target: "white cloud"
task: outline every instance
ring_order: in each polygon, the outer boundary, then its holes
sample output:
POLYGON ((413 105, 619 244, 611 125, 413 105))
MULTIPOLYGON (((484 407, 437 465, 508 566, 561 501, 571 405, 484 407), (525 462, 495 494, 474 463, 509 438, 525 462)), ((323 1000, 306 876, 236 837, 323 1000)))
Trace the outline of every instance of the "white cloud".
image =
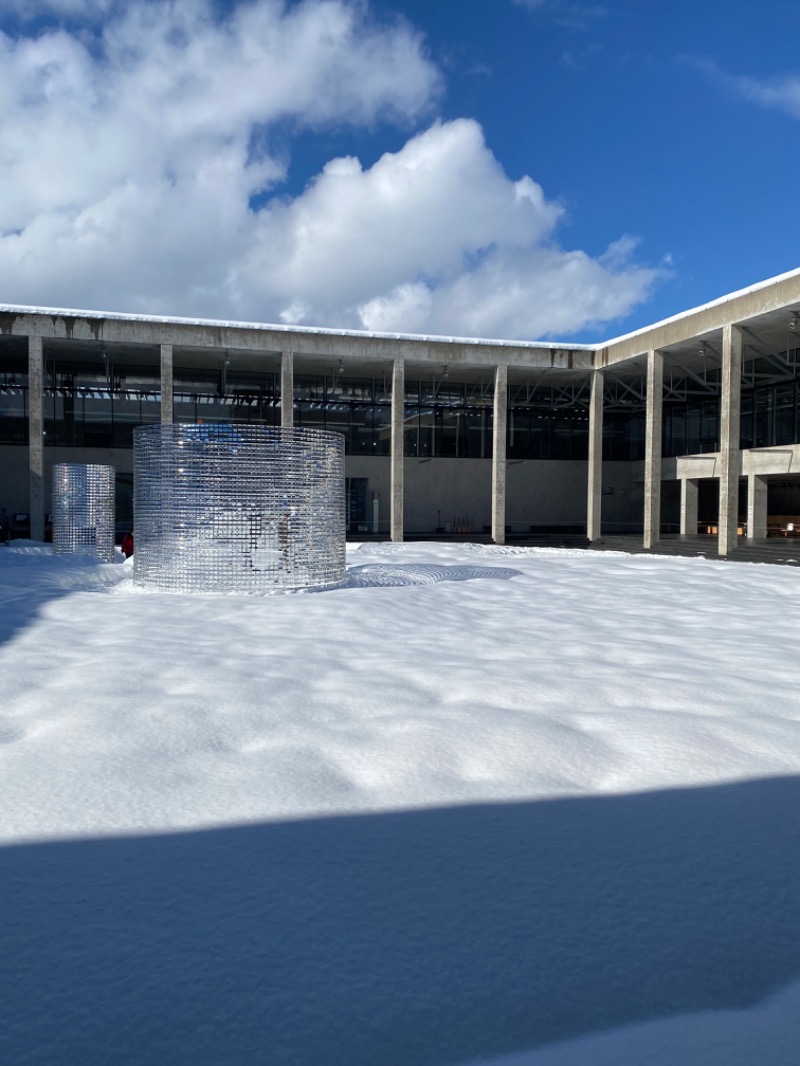
POLYGON ((737 77, 728 79, 744 98, 767 107, 784 111, 794 118, 800 119, 800 75, 787 75, 764 82, 750 77, 737 77))
POLYGON ((308 128, 418 122, 437 95, 440 76, 425 57, 421 40, 403 23, 378 25, 358 0, 309 0, 289 8, 279 0, 252 0, 220 20, 207 0, 128 3, 103 24, 99 45, 62 27, 34 36, 0 38, 0 288, 4 301, 397 330, 523 337, 565 332, 624 315, 647 294, 658 272, 630 264, 632 246, 600 259, 559 249, 553 235, 562 212, 528 176, 512 182, 486 145, 479 125, 470 119, 434 125, 367 169, 355 158, 333 158, 298 197, 277 195, 286 162, 270 148, 276 122, 308 128))
POLYGON ((249 259, 233 281, 231 293, 246 309, 253 306, 260 285, 272 296, 286 299, 280 317, 292 321, 292 303, 303 310, 296 320, 314 320, 375 330, 525 337, 570 330, 625 314, 648 292, 657 272, 629 265, 633 242, 619 242, 599 261, 579 252, 563 252, 551 239, 563 209, 547 200, 541 188, 528 177, 512 183, 487 147, 478 124, 468 119, 435 126, 409 141, 399 153, 385 155, 366 172, 353 158, 331 162, 304 194, 290 203, 271 206, 258 219, 259 234, 249 259))
POLYGON ((540 11, 550 17, 552 21, 563 29, 584 32, 589 31, 597 20, 605 17, 609 13, 604 5, 594 4, 576 3, 569 0, 511 0, 514 4, 532 11, 540 11))
POLYGON ((709 75, 718 83, 741 98, 768 108, 780 110, 800 120, 800 74, 792 74, 776 75, 768 79, 758 79, 753 77, 726 74, 714 61, 704 59, 687 60, 709 75))

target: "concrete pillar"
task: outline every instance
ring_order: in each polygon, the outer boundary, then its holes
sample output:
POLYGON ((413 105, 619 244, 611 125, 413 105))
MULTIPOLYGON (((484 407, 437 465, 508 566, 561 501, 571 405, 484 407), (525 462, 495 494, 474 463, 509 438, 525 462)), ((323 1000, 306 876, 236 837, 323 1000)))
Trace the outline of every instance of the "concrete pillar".
POLYGON ((397 358, 393 365, 391 411, 390 474, 390 533, 392 541, 403 541, 404 510, 403 489, 404 459, 404 399, 405 395, 404 372, 404 359, 397 358))
POLYGON ((740 329, 729 323, 722 327, 722 380, 720 426, 720 488, 718 554, 724 556, 736 549, 737 539, 740 451, 740 410, 742 351, 742 335, 740 329))
POLYGON ((160 348, 160 372, 161 394, 161 424, 173 424, 173 397, 174 381, 173 358, 173 348, 172 344, 161 343, 160 348))
POLYGON ((29 467, 31 540, 44 541, 44 439, 43 406, 44 363, 42 338, 30 336, 28 340, 28 392, 29 414, 29 467))
POLYGON ((281 426, 290 430, 293 426, 293 409, 294 389, 293 366, 293 352, 282 352, 281 358, 280 400, 281 404, 281 426))
POLYGON ((601 535, 602 454, 604 374, 602 370, 594 370, 592 378, 589 417, 589 440, 587 502, 587 536, 590 541, 599 540, 601 535))
POLYGON ((494 385, 492 475, 492 537, 495 544, 505 544, 505 539, 507 446, 507 417, 508 399, 507 366, 498 364, 495 368, 494 385))
POLYGON ((650 350, 647 359, 646 389, 645 463, 644 468, 644 530, 643 547, 652 549, 660 538, 662 426, 663 390, 663 354, 658 351, 650 350))
POLYGON ((681 535, 696 535, 698 531, 698 509, 699 483, 698 479, 681 478, 680 528, 681 535))
POLYGON ((768 491, 766 478, 752 474, 748 476, 747 519, 747 540, 767 539, 767 523, 768 509, 767 505, 768 491))

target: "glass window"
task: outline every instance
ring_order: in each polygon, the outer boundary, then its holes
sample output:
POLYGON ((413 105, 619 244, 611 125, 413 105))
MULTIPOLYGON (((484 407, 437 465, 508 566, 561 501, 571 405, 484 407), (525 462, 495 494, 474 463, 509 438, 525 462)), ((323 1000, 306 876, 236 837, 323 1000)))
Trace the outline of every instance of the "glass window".
POLYGON ((553 417, 551 431, 551 459, 568 459, 571 455, 571 419, 569 415, 562 412, 555 412, 553 417))
POLYGON ((588 459, 589 445, 589 418, 588 413, 573 415, 572 430, 572 444, 571 457, 574 459, 588 459))
POLYGON ((751 391, 741 394, 740 417, 740 448, 749 448, 753 446, 754 433, 753 416, 753 393, 751 391))
POLYGON ((422 457, 434 455, 434 408, 424 407, 419 410, 419 441, 417 454, 422 457))
POLYGON ((718 424, 719 418, 719 404, 714 400, 702 402, 701 411, 701 452, 711 452, 718 450, 719 432, 718 424))
POLYGON ((324 430, 326 427, 326 422, 325 403, 316 401, 312 402, 306 402, 297 403, 295 409, 295 418, 297 425, 307 428, 324 430))
POLYGON ((465 449, 465 412, 457 408, 444 407, 438 409, 436 454, 448 457, 460 457, 464 455, 465 449))
POLYGON ((551 411, 539 408, 532 411, 530 418, 529 451, 529 458, 536 459, 547 459, 551 457, 550 445, 551 411))
POLYGON ((348 452, 352 454, 373 454, 373 431, 372 404, 356 403, 350 407, 350 420, 349 429, 348 452))
POLYGON ((391 407, 383 404, 377 404, 372 408, 373 416, 373 452, 377 455, 389 455, 391 450, 391 407))
POLYGON ((796 423, 795 390, 795 381, 779 385, 775 389, 775 423, 774 444, 788 444, 797 442, 796 423))
POLYGON ((83 394, 83 445, 89 447, 110 447, 112 443, 112 399, 111 392, 107 388, 88 390, 83 394))
POLYGON ((27 389, 17 384, 15 378, 15 384, 0 383, 0 441, 4 443, 28 443, 28 428, 26 416, 27 394, 27 389))
POLYGON ((491 422, 486 408, 468 408, 466 414, 466 455, 470 458, 491 458, 492 451, 491 430, 491 422))
POLYGON ((529 458, 530 428, 530 413, 528 409, 510 408, 508 415, 508 456, 512 459, 525 459, 529 458))
POLYGON ((754 447, 764 447, 773 442, 773 427, 772 423, 774 404, 774 392, 772 388, 761 388, 755 391, 754 400, 754 447))
POLYGON ((700 414, 700 406, 696 404, 687 408, 686 415, 686 424, 685 428, 686 440, 686 454, 695 454, 700 452, 700 423, 701 419, 700 414))
POLYGON ((404 429, 403 433, 404 443, 404 455, 413 457, 419 455, 419 413, 418 409, 412 408, 406 408, 404 414, 404 429))
POLYGON ((128 448, 133 446, 133 428, 141 424, 141 409, 138 393, 116 393, 113 400, 113 447, 128 448))
POLYGON ((345 446, 349 441, 349 419, 350 409, 349 405, 342 403, 328 403, 326 406, 326 430, 330 432, 337 432, 343 435, 345 439, 345 446))

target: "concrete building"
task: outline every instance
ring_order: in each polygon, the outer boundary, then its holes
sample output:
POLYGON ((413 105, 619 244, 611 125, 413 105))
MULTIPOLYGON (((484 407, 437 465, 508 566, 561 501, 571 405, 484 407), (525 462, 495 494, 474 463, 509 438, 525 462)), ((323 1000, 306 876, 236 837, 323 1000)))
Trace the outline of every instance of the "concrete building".
POLYGON ((441 533, 488 535, 496 542, 538 534, 584 533, 592 542, 612 533, 636 534, 648 548, 667 532, 714 536, 721 556, 734 552, 739 544, 800 524, 800 399, 800 269, 602 344, 530 343, 386 334, 0 305, 0 502, 13 533, 40 539, 46 534, 51 467, 58 462, 111 463, 116 469, 119 526, 131 523, 132 429, 150 422, 255 422, 334 429, 346 435, 349 532, 392 537, 441 533))

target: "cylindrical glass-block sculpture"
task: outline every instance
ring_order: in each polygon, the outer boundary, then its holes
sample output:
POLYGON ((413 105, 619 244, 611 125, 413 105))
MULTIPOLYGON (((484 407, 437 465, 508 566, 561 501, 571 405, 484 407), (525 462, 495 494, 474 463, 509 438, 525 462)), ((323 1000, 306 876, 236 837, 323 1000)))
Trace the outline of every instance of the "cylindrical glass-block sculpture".
POLYGON ((249 593, 337 587, 345 581, 345 509, 344 438, 339 433, 230 424, 145 425, 134 430, 134 585, 166 591, 235 591, 249 593))
POLYGON ((63 463, 54 465, 52 474, 53 550, 56 555, 80 555, 93 557, 105 562, 114 562, 115 504, 115 467, 104 465, 63 463))

